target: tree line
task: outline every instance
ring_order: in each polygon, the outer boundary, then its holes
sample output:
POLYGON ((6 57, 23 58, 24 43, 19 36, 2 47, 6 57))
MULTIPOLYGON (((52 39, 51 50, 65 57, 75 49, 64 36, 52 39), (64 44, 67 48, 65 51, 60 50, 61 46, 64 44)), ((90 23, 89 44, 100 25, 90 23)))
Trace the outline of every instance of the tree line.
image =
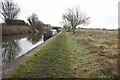
MULTIPOLYGON (((21 10, 19 6, 18 8, 18 5, 12 0, 2 0, 0 3, 0 10, 1 18, 4 20, 5 24, 10 25, 27 25, 28 27, 28 23, 27 23, 23 20, 17 19, 18 15, 19 14, 21 10)), ((38 24, 42 26, 44 23, 38 19, 38 17, 34 12, 32 15, 27 18, 27 19, 29 23, 29 25, 34 26, 38 24)))
MULTIPOLYGON (((65 29, 68 29, 73 31, 73 34, 75 34, 76 25, 77 26, 83 24, 88 24, 90 20, 90 17, 89 17, 84 13, 81 11, 79 7, 75 7, 77 8, 68 8, 66 12, 63 14, 62 18, 62 22, 65 29)), ((17 17, 21 10, 16 3, 12 0, 3 0, 5 1, 1 1, 0 4, 1 8, 0 6, 0 14, 3 16, 1 17, 7 25, 16 25, 14 24, 21 25, 28 25, 27 23, 26 23, 22 20, 18 20, 17 17)), ((29 25, 30 25, 33 26, 33 30, 35 26, 39 25, 43 26, 44 24, 43 22, 39 20, 37 15, 34 13, 32 15, 27 18, 27 19, 29 23, 29 25)))

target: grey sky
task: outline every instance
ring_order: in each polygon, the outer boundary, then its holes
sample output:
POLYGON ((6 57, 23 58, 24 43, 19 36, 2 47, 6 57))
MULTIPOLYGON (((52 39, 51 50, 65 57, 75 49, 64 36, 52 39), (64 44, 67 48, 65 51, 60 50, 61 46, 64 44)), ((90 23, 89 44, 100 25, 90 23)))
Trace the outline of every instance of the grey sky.
MULTIPOLYGON (((67 8, 75 7, 76 6, 80 6, 81 10, 87 14, 87 15, 91 17, 91 24, 87 26, 83 26, 86 27, 101 28, 105 27, 103 28, 118 28, 118 1, 120 0, 14 0, 18 5, 21 9, 21 11, 18 17, 20 19, 22 19, 27 20, 25 19, 33 13, 36 13, 41 21, 42 21, 47 24, 50 24, 54 26, 60 26, 60 22, 62 18, 62 14, 64 13, 67 8)), ((0 22, 2 21, 0 18, 0 22)))

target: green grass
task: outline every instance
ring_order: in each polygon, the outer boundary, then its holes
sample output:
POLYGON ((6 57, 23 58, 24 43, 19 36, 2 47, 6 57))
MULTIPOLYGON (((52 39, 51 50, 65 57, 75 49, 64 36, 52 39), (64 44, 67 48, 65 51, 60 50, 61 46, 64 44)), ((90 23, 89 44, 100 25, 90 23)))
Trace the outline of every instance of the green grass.
POLYGON ((100 71, 104 69, 105 69, 102 64, 99 64, 99 61, 102 60, 102 59, 98 57, 94 54, 92 54, 90 48, 86 45, 81 44, 81 42, 80 41, 75 39, 72 33, 63 31, 60 35, 57 36, 50 42, 41 50, 36 53, 36 54, 31 57, 31 59, 24 64, 23 64, 14 72, 8 77, 13 78, 61 78, 59 77, 66 78, 70 78, 74 77, 87 78, 99 77, 100 78, 109 77, 111 76, 107 73, 104 73, 100 71))

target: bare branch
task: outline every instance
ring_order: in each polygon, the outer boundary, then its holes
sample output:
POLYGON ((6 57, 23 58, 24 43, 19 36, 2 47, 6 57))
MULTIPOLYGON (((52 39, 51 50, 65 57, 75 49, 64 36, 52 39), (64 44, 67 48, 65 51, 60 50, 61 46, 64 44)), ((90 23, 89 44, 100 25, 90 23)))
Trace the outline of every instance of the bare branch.
POLYGON ((5 1, 1 1, 0 4, 0 13, 3 17, 2 18, 5 22, 8 18, 9 19, 13 20, 17 18, 18 13, 20 12, 20 8, 16 6, 18 5, 14 3, 13 0, 3 0, 5 1))
POLYGON ((67 19, 67 23, 68 21, 72 27, 73 31, 74 34, 75 32, 76 26, 82 24, 86 24, 90 18, 91 17, 86 17, 86 15, 81 11, 80 11, 79 7, 74 8, 76 9, 72 8, 68 8, 66 13, 63 14, 63 18, 65 22, 67 19))

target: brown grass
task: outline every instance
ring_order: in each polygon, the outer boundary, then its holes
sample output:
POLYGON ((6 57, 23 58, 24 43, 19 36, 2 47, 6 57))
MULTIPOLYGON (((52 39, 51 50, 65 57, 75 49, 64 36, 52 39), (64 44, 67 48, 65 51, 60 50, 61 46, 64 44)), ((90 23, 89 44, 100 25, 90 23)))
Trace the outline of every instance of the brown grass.
POLYGON ((118 38, 117 31, 107 31, 107 34, 105 31, 101 30, 97 31, 93 30, 87 30, 83 31, 77 31, 75 37, 75 38, 81 42, 82 44, 89 45, 89 47, 92 51, 90 52, 93 53, 100 57, 104 57, 105 58, 101 61, 99 63, 109 67, 108 73, 110 70, 111 72, 111 74, 116 75, 118 75, 118 62, 117 64, 118 58, 118 38))

